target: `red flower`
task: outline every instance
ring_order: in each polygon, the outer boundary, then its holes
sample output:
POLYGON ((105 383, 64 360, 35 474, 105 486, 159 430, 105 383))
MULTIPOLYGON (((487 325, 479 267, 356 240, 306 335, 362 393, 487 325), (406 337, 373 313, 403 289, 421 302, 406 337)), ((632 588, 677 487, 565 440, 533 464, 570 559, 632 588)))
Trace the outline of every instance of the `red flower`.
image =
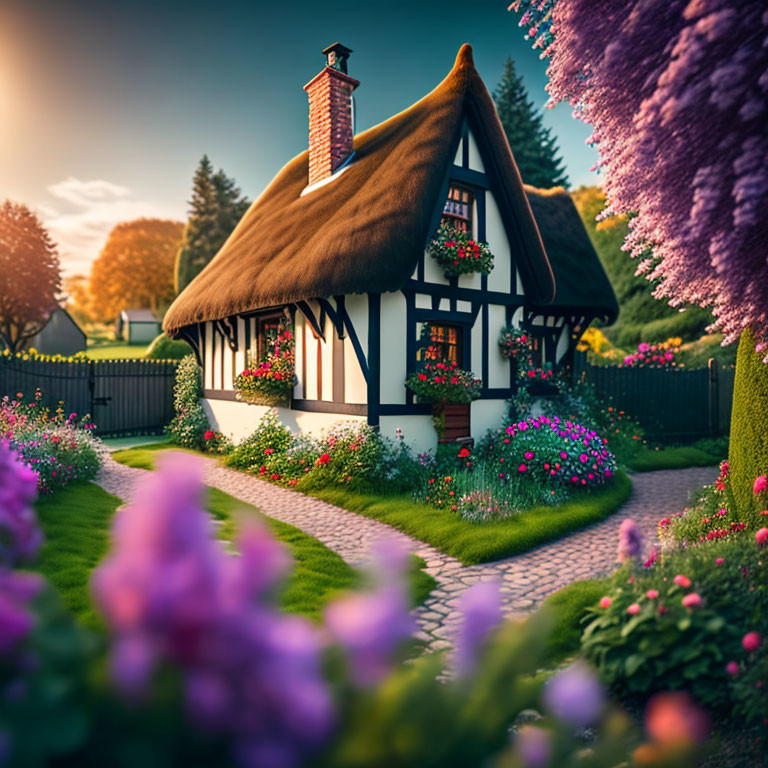
POLYGON ((215 434, 213 431, 209 430, 204 433, 204 438, 207 442, 208 441, 214 438, 215 434))
POLYGON ((330 457, 328 453, 323 453, 315 462, 316 466, 321 466, 321 465, 329 463, 330 459, 330 457))
POLYGON ((470 455, 470 451, 465 447, 463 447, 460 451, 458 455, 459 458, 464 458, 470 455))

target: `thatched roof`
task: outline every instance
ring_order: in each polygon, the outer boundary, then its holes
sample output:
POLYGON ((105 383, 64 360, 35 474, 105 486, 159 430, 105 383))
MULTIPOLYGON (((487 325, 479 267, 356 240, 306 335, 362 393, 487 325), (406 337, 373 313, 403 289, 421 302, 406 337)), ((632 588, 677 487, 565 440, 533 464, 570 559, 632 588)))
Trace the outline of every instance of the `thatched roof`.
POLYGON ((354 137, 355 160, 337 179, 302 196, 308 177, 308 154, 306 150, 287 164, 250 208, 216 256, 178 297, 165 316, 164 329, 171 334, 192 323, 221 318, 261 307, 285 304, 313 297, 398 290, 410 277, 430 235, 431 218, 438 203, 446 168, 452 163, 466 107, 475 118, 472 129, 480 133, 493 154, 493 167, 487 170, 494 176, 504 223, 524 258, 520 262, 525 291, 533 300, 548 304, 554 293, 553 277, 518 172, 492 100, 474 66, 470 45, 463 45, 452 70, 436 89, 405 111, 354 137))
POLYGON ((550 310, 554 307, 593 310, 609 322, 615 321, 619 311, 618 303, 610 282, 596 253, 574 203, 567 191, 561 187, 545 190, 526 185, 525 190, 545 246, 546 252, 555 277, 556 291, 554 301, 546 307, 550 310))

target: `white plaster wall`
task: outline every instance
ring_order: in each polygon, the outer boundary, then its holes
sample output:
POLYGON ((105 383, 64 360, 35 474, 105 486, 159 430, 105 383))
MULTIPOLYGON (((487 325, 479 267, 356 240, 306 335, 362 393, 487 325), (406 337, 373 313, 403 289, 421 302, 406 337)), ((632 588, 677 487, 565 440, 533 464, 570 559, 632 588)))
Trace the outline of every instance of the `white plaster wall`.
POLYGON ((486 172, 483 164, 478 146, 471 131, 468 133, 469 149, 469 169, 481 172, 486 172))
MULTIPOLYGON (((320 344, 322 359, 322 400, 327 401, 333 401, 333 337, 335 333, 335 329, 330 319, 326 317, 325 327, 323 328, 324 334, 324 340, 320 340, 320 344)), ((320 311, 319 304, 316 308, 316 317, 319 317, 320 311)))
POLYGON ((468 313, 472 311, 472 303, 468 301, 457 300, 456 309, 460 312, 464 312, 468 313))
POLYGON ((210 322, 206 322, 203 327, 204 343, 204 388, 213 388, 213 370, 212 325, 210 322))
POLYGON ((482 400, 474 401, 471 405, 471 428, 472 436, 477 442, 490 429, 498 429, 502 424, 507 411, 506 401, 501 399, 497 400, 482 400))
POLYGON ((427 252, 425 252, 425 263, 424 278, 426 282, 435 283, 443 285, 448 285, 448 279, 446 278, 442 269, 437 263, 435 259, 427 252))
MULTIPOLYGON (((344 341, 345 401, 349 403, 362 404, 367 403, 367 385, 355 351, 348 334, 344 341)), ((368 295, 350 295, 345 298, 345 307, 363 351, 367 359, 368 327, 368 295)))
POLYGON ((494 267, 488 277, 488 286, 489 290, 508 293, 510 289, 512 268, 510 247, 507 234, 504 228, 498 206, 492 193, 489 190, 486 194, 486 238, 490 249, 494 256, 494 267))
POLYGON ((502 329, 505 325, 505 308, 501 305, 490 305, 488 310, 489 326, 488 340, 489 346, 489 377, 488 386, 493 388, 500 387, 509 388, 509 361, 503 358, 498 343, 498 339, 502 329))
POLYGON ((224 363, 224 379, 222 389, 230 391, 233 391, 234 387, 234 378, 233 355, 232 351, 227 340, 220 337, 221 347, 221 354, 223 355, 224 363))
POLYGON ((341 414, 300 412, 281 407, 273 409, 267 406, 252 405, 237 401, 208 399, 203 399, 202 404, 212 426, 236 442, 240 442, 251 434, 255 430, 263 416, 271 410, 275 410, 279 421, 296 433, 303 432, 318 435, 324 430, 337 423, 351 421, 365 423, 366 417, 341 414))
POLYGON ((415 307, 418 309, 431 309, 432 304, 430 295, 426 294, 416 293, 415 296, 415 307))
POLYGON ((238 349, 235 356, 235 367, 234 374, 237 375, 241 373, 246 367, 246 359, 245 336, 246 321, 241 318, 236 318, 237 328, 238 349))
POLYGON ((297 311, 295 316, 294 323, 295 355, 295 371, 298 382, 294 390, 294 396, 298 398, 303 398, 304 391, 303 368, 302 359, 304 344, 304 331, 305 319, 303 315, 297 311))
POLYGON ((380 402, 390 404, 405 404, 406 390, 404 384, 406 373, 406 347, 407 333, 405 296, 400 292, 382 294, 381 299, 381 331, 380 336, 381 350, 380 369, 381 373, 380 402))
POLYGON ((471 334, 471 369, 475 377, 480 378, 482 374, 482 341, 483 313, 481 309, 470 332, 471 334))
POLYGON ((556 348, 556 359, 558 363, 568 350, 570 338, 570 327, 566 324, 564 324, 556 348))
POLYGON ((462 166, 463 158, 463 138, 459 140, 457 151, 454 160, 454 164, 458 166, 462 166))
POLYGON ((306 384, 305 395, 308 400, 317 400, 317 345, 319 342, 314 336, 312 329, 308 322, 304 318, 303 323, 306 328, 305 338, 306 346, 306 384))
POLYGON ((431 415, 405 415, 403 416, 380 416, 380 431, 383 436, 395 439, 397 429, 401 428, 405 440, 417 454, 429 450, 434 450, 437 444, 437 437, 431 422, 431 415))

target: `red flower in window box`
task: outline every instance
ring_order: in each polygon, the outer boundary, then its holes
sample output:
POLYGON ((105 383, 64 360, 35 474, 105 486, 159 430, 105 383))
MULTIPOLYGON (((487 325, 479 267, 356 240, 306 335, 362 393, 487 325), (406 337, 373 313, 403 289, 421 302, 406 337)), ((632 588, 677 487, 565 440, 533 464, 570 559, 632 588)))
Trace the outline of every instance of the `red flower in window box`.
POLYGON ((493 255, 490 251, 487 243, 479 243, 470 239, 467 233, 459 231, 449 225, 441 225, 428 248, 428 253, 438 262, 447 277, 477 272, 488 275, 493 267, 493 255))

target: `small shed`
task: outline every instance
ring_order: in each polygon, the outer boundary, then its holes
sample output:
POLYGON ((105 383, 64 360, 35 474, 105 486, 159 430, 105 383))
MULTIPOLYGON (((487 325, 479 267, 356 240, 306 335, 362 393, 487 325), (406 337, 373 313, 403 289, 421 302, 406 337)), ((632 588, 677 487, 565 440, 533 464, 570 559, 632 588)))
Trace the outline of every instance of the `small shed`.
POLYGON ((73 355, 86 349, 87 336, 67 311, 62 307, 58 307, 52 313, 45 327, 29 341, 26 348, 33 348, 43 354, 69 356, 73 355))
POLYGON ((155 339, 161 332, 161 321, 157 319, 150 309, 128 309, 121 311, 117 324, 117 336, 132 344, 149 343, 155 339))

